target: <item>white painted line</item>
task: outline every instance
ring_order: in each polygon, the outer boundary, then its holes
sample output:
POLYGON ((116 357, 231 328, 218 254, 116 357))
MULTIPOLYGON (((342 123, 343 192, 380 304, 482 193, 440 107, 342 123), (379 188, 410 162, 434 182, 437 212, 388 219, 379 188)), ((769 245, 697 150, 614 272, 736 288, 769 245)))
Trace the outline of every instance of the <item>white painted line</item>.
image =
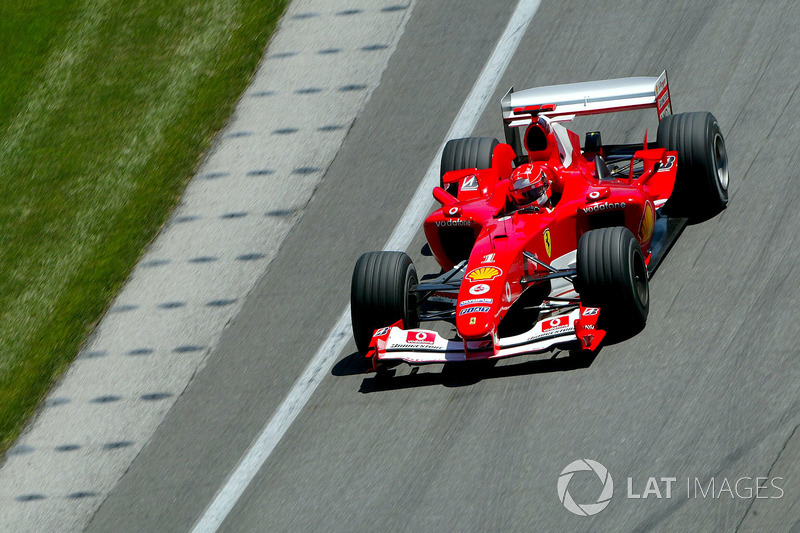
MULTIPOLYGON (((305 370, 259 436, 254 442, 193 528, 194 533, 215 532, 225 519, 310 398, 350 339, 350 311, 348 306, 305 370)), ((471 133, 507 67, 539 5, 540 0, 520 0, 494 50, 455 119, 445 139, 464 137, 471 133)), ((430 191, 438 183, 439 159, 444 146, 444 141, 427 172, 384 248, 388 250, 405 250, 411 242, 431 203, 430 191)))

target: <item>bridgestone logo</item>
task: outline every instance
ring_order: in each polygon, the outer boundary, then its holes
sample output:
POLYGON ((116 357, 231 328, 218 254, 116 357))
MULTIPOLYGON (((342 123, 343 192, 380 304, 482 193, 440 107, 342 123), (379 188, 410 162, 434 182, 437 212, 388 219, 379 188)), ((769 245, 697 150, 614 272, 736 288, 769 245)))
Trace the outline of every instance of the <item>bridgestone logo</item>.
POLYGON ((435 222, 437 227, 469 227, 473 224, 471 220, 446 220, 444 221, 439 221, 435 222))
POLYGON ((657 103, 658 108, 660 109, 666 106, 667 101, 669 97, 669 93, 664 93, 657 103))
POLYGON ((387 348, 392 350, 405 349, 411 351, 435 351, 435 347, 427 345, 411 344, 397 343, 399 344, 390 344, 387 348))
POLYGON ((582 208, 583 213, 591 213, 600 212, 608 210, 619 209, 623 209, 627 206, 625 202, 614 203, 610 203, 606 202, 606 203, 599 204, 582 208))

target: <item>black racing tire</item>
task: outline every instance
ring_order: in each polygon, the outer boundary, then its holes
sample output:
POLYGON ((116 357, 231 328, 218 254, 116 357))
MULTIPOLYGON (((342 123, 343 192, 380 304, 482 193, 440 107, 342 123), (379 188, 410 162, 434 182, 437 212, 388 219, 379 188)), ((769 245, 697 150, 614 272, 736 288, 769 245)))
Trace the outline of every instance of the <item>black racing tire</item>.
POLYGON ((666 214, 686 217, 693 221, 709 219, 725 208, 728 202, 728 160, 725 142, 716 118, 710 112, 690 112, 664 117, 660 122, 657 135, 657 146, 678 152, 676 183, 671 196, 664 208, 666 214))
MULTIPOLYGON (((440 172, 440 186, 444 188, 443 176, 447 172, 454 170, 461 170, 473 168, 482 169, 491 168, 494 149, 500 142, 494 137, 470 137, 468 138, 452 139, 447 142, 442 153, 440 172)), ((454 184, 446 189, 450 194, 456 195, 457 188, 454 184)))
POLYGON ((609 339, 613 341, 625 339, 641 331, 645 326, 649 310, 648 272, 640 245, 632 233, 625 226, 603 228, 588 231, 581 236, 577 250, 577 271, 575 286, 584 306, 600 308, 599 326, 606 331, 609 339))
POLYGON ((354 269, 351 286, 351 318, 354 338, 359 352, 366 353, 375 330, 383 327, 387 327, 402 319, 404 329, 412 329, 418 327, 419 323, 416 296, 408 289, 418 283, 417 273, 410 257, 404 252, 378 251, 363 254, 358 260, 354 269))

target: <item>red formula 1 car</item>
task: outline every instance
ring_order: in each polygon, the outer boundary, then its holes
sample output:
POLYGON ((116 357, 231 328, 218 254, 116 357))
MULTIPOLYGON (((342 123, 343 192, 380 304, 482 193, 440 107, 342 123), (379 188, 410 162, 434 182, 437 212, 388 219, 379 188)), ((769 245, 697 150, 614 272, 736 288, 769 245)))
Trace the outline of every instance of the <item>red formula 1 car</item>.
POLYGON ((605 338, 625 339, 644 328, 649 308, 648 280, 688 221, 707 219, 725 207, 729 196, 726 146, 715 117, 706 111, 673 115, 666 72, 656 78, 640 77, 544 87, 509 93, 501 101, 506 143, 485 137, 450 140, 443 148, 440 185, 432 194, 442 206, 427 217, 423 227, 431 252, 444 271, 420 280, 409 256, 402 252, 381 251, 363 254, 355 266, 351 290, 351 317, 357 349, 371 359, 375 369, 401 362, 420 364, 496 358, 546 351, 557 345, 594 351, 605 338), (656 143, 629 144, 602 145, 600 132, 587 132, 583 148, 577 135, 560 124, 577 116, 645 108, 657 108, 659 123, 656 143), (454 324, 456 332, 450 339, 435 331, 420 328, 420 322, 443 320, 454 324))

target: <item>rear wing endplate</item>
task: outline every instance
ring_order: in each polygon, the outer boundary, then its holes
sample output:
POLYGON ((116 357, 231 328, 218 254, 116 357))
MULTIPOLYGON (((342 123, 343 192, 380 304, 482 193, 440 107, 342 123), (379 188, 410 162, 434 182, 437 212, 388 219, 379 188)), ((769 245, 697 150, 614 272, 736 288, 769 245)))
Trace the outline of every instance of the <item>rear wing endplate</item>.
POLYGON ((672 114, 672 110, 667 75, 664 70, 658 77, 635 77, 557 85, 527 89, 515 93, 512 87, 501 100, 504 126, 511 128, 530 125, 536 116, 543 115, 555 121, 567 121, 578 115, 589 115, 656 107, 660 121, 665 116, 672 114))

